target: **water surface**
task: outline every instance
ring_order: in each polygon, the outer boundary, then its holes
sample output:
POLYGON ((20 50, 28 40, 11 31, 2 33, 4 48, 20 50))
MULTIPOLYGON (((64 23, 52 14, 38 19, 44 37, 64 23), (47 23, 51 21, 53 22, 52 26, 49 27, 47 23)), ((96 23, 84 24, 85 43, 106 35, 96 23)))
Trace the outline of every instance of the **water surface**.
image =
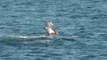
POLYGON ((0 60, 107 60, 107 1, 105 0, 0 0, 0 60), (46 33, 45 26, 45 22, 48 18, 49 19, 53 22, 59 33, 60 34, 53 38, 43 38, 46 33))

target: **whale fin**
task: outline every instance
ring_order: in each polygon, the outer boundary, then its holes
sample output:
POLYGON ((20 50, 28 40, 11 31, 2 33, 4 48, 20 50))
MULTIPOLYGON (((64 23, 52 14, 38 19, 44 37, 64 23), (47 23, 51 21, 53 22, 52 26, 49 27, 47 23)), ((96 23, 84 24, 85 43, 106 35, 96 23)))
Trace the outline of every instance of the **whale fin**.
POLYGON ((46 29, 49 35, 57 35, 58 33, 56 30, 56 29, 53 24, 50 20, 47 20, 46 23, 46 29))

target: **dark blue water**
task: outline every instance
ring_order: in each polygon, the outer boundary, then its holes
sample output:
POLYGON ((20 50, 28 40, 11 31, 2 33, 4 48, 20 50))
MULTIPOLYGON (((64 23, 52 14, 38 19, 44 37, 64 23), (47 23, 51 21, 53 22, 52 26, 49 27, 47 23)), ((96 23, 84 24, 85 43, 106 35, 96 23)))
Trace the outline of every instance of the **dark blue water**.
POLYGON ((0 0, 0 60, 107 60, 107 0, 0 0), (48 18, 49 19, 53 22, 59 33, 56 37, 52 38, 42 38, 46 33, 45 26, 45 22, 48 18))

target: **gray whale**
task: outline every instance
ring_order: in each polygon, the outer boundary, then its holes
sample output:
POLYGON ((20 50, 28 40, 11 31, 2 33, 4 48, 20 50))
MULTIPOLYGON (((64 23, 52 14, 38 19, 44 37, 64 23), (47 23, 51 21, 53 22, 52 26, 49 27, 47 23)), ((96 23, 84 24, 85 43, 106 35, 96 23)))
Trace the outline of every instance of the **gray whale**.
POLYGON ((49 20, 47 20, 46 23, 46 29, 48 33, 48 35, 57 35, 58 33, 58 32, 51 21, 49 20))

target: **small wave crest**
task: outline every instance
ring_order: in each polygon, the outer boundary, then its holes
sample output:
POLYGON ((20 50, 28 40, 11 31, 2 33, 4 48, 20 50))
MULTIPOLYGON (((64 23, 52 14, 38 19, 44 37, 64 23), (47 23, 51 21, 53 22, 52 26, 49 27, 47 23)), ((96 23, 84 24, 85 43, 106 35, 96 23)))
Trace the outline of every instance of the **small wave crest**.
POLYGON ((37 36, 29 36, 25 35, 27 36, 23 35, 10 35, 11 38, 21 38, 26 39, 37 38, 45 38, 46 36, 45 35, 37 36))
POLYGON ((26 35, 0 35, 0 38, 3 39, 26 39, 24 40, 29 39, 49 39, 54 37, 54 36, 42 35, 30 35, 32 36, 26 35))
POLYGON ((31 39, 36 40, 44 40, 47 39, 45 40, 50 39, 65 40, 71 40, 69 41, 74 40, 78 38, 78 36, 61 36, 57 35, 59 36, 54 36, 42 35, 0 35, 0 38, 3 40, 27 40, 31 39), (54 39, 54 37, 55 37, 55 38, 54 39))

